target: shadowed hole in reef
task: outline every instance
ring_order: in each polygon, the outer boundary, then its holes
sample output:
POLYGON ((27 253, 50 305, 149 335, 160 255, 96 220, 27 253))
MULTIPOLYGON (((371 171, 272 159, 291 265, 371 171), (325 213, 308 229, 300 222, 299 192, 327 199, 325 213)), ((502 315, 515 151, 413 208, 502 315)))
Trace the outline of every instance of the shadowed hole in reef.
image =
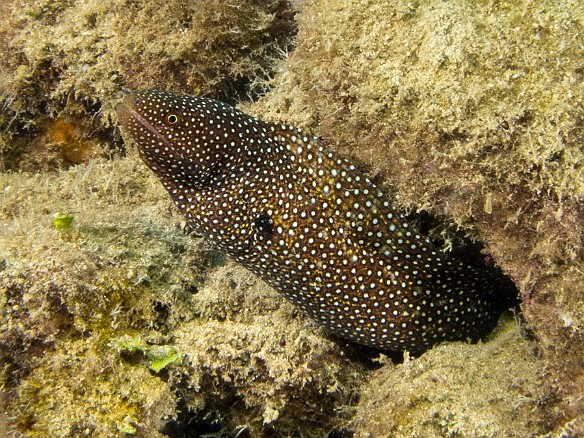
MULTIPOLYGON (((0 122, 0 139, 9 139, 9 146, 0 151, 0 171, 20 171, 36 172, 40 170, 48 170, 55 171, 86 163, 95 158, 109 158, 126 153, 118 128, 111 126, 104 126, 96 116, 101 113, 101 104, 87 101, 70 99, 69 104, 56 102, 51 110, 45 109, 38 113, 29 113, 13 114, 10 125, 4 125, 0 122)), ((6 108, 0 111, 0 121, 11 110, 6 108)))
POLYGON ((485 269, 497 271, 500 276, 497 299, 501 301, 502 308, 513 308, 518 309, 520 302, 520 296, 519 291, 513 281, 497 265, 496 261, 486 250, 485 244, 466 236, 463 230, 457 230, 454 225, 444 218, 434 216, 427 212, 423 211, 418 213, 408 215, 407 219, 419 230, 421 234, 428 237, 436 247, 442 250, 447 256, 481 270, 485 269))
POLYGON ((394 364, 401 364, 404 360, 404 353, 400 351, 393 351, 383 350, 350 342, 334 336, 330 336, 339 344, 347 358, 351 361, 359 363, 368 370, 371 371, 378 369, 384 366, 384 362, 379 360, 381 354, 385 355, 389 361, 394 364))
POLYGON ((229 436, 224 434, 223 426, 216 413, 205 411, 197 412, 190 410, 183 399, 179 398, 177 404, 176 413, 177 411, 177 418, 168 421, 160 431, 161 433, 166 435, 170 438, 193 438, 205 436, 229 436))
MULTIPOLYGON (((178 398, 176 411, 178 415, 176 419, 169 420, 159 432, 171 438, 250 438, 254 436, 251 429, 244 425, 239 425, 233 426, 231 419, 221 416, 221 412, 226 412, 219 409, 209 409, 200 411, 196 411, 189 409, 184 400, 183 398, 178 398)), ((283 436, 302 438, 307 435, 300 432, 297 426, 301 426, 301 422, 293 426, 291 430, 284 432, 278 428, 267 425, 265 425, 260 435, 267 438, 279 438, 283 436)), ((323 435, 324 438, 353 438, 353 432, 346 429, 339 429, 333 428, 323 435)), ((230 405, 230 409, 238 409, 235 405, 240 404, 239 409, 243 410, 247 409, 242 401, 237 401, 230 405)))
POLYGON ((153 325, 159 332, 167 334, 168 330, 167 321, 170 314, 170 305, 159 301, 154 301, 153 306, 155 313, 156 317, 153 325))

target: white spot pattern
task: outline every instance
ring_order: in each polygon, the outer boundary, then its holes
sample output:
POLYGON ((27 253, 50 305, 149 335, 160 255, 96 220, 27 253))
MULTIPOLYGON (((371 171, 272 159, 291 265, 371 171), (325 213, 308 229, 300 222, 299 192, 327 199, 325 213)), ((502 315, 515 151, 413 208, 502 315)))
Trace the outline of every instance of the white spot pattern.
POLYGON ((237 261, 257 274, 330 331, 346 339, 382 349, 422 351, 443 340, 478 339, 493 327, 505 304, 498 300, 501 283, 494 271, 479 269, 445 257, 425 238, 419 235, 392 206, 386 195, 345 159, 328 150, 315 138, 294 127, 267 123, 246 115, 226 104, 210 99, 152 90, 135 93, 127 97, 119 112, 120 119, 127 133, 137 142, 142 158, 158 176, 194 230, 213 242, 237 261))

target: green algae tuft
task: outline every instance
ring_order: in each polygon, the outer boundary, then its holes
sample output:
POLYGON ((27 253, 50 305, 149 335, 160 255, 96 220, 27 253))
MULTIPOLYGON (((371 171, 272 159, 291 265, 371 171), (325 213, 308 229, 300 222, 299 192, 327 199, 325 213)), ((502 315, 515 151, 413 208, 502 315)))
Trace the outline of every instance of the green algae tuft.
POLYGON ((140 336, 131 337, 129 336, 125 336, 115 342, 115 346, 119 352, 134 353, 138 352, 144 355, 150 361, 149 368, 156 373, 158 373, 170 365, 182 363, 183 354, 179 352, 172 346, 150 346, 143 341, 140 336))
POLYGON ((60 232, 65 233, 69 231, 73 222, 74 216, 71 214, 66 213, 64 214, 57 214, 54 216, 53 223, 55 229, 60 232))

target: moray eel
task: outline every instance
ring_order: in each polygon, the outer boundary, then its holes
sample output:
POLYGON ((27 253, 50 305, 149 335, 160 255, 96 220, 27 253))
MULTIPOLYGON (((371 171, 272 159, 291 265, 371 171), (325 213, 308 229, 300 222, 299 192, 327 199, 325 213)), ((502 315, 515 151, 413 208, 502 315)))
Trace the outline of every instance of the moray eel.
POLYGON ((126 135, 137 143, 140 156, 160 180, 194 231, 209 240, 235 260, 256 274, 335 335, 354 342, 385 350, 421 352, 444 340, 477 340, 485 336, 495 325, 501 312, 513 303, 513 283, 496 270, 478 267, 448 257, 417 231, 393 206, 387 195, 346 159, 327 148, 316 138, 295 127, 258 120, 216 100, 188 95, 151 90, 128 93, 117 112, 126 135))

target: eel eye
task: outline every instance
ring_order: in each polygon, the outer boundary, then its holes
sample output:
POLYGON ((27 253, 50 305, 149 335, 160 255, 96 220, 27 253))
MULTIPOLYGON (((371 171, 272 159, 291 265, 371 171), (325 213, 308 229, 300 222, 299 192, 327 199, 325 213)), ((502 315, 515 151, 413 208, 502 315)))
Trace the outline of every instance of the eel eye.
POLYGON ((173 125, 177 123, 178 121, 179 120, 177 115, 173 114, 169 114, 167 117, 167 122, 171 125, 173 125))

